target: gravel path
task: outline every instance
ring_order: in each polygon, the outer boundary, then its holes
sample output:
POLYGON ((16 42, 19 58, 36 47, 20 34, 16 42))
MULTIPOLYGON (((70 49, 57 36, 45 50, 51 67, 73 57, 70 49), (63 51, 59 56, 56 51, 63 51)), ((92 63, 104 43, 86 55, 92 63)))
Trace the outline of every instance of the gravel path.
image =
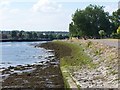
POLYGON ((93 41, 101 43, 109 46, 113 46, 119 48, 120 48, 120 41, 117 39, 113 40, 115 39, 94 39, 96 40, 90 39, 90 41, 93 41))

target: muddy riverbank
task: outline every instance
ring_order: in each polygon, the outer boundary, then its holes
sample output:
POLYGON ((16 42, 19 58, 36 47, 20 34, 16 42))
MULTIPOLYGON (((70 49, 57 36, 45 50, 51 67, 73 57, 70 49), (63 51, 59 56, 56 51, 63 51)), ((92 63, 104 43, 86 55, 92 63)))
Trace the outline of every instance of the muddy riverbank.
POLYGON ((50 42, 48 43, 44 43, 40 45, 38 45, 38 47, 42 47, 46 49, 49 49, 54 51, 55 57, 59 59, 66 56, 70 56, 72 51, 71 48, 70 48, 67 46, 63 44, 61 44, 54 42, 50 42))

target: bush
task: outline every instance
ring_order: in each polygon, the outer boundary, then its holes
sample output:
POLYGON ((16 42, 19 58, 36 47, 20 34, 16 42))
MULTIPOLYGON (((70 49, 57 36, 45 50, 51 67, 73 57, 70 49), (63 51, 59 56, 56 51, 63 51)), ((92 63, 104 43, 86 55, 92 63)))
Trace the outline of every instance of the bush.
POLYGON ((102 39, 104 35, 105 37, 105 31, 104 30, 100 30, 99 33, 99 34, 101 37, 102 39))
POLYGON ((111 38, 118 39, 120 39, 120 34, 116 33, 112 33, 111 36, 111 38))
POLYGON ((92 44, 92 42, 90 41, 87 43, 87 47, 90 47, 92 44))
POLYGON ((110 38, 114 38, 118 36, 117 35, 116 33, 112 33, 110 36, 112 37, 110 38))
POLYGON ((117 30, 117 34, 119 34, 120 36, 120 25, 117 30))

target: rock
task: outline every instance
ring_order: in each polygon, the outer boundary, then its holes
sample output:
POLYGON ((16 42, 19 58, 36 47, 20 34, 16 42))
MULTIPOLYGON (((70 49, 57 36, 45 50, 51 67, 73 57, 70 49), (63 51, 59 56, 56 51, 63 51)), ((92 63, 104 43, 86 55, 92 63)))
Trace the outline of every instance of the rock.
POLYGON ((10 66, 9 65, 8 69, 14 69, 16 67, 10 66))
POLYGON ((27 76, 31 76, 30 72, 29 74, 28 72, 27 76))

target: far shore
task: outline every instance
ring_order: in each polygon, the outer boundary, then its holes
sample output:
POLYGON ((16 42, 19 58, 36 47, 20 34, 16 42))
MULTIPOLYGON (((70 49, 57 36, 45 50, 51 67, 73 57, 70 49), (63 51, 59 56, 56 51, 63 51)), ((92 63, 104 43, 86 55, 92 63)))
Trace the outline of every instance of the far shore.
POLYGON ((5 39, 1 39, 0 42, 29 42, 42 41, 53 41, 49 39, 45 39, 33 40, 11 40, 5 39))

